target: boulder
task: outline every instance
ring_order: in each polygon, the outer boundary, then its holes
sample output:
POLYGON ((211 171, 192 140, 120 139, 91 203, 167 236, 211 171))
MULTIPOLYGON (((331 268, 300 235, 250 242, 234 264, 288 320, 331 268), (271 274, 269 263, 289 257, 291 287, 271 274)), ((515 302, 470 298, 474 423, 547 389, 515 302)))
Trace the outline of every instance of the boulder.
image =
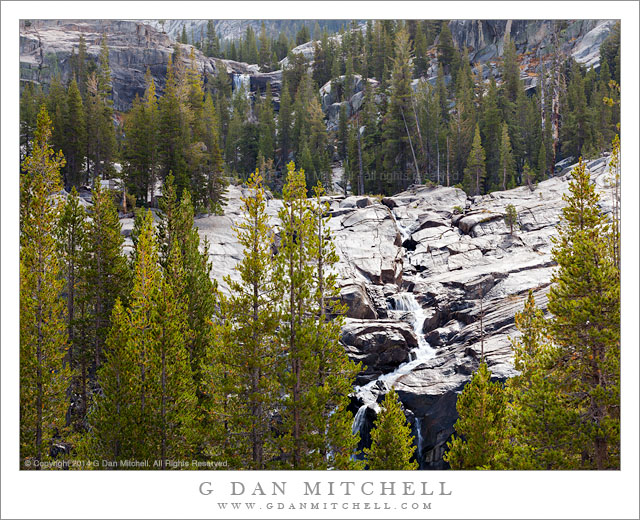
POLYGON ((350 318, 363 319, 377 319, 378 316, 363 283, 353 283, 342 288, 340 292, 340 297, 343 304, 347 305, 347 311, 346 315, 350 318))
POLYGON ((341 340, 350 359, 356 362, 362 362, 366 367, 357 377, 356 384, 360 385, 368 383, 384 373, 392 372, 401 364, 410 360, 409 352, 419 344, 411 326, 407 323, 390 319, 384 320, 362 320, 346 319, 341 334, 341 340))

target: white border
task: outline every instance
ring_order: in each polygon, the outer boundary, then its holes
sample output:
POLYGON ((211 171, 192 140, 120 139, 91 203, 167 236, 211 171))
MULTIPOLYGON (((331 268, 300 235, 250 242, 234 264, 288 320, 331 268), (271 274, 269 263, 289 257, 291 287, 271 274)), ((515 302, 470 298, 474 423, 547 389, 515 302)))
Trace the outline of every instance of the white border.
MULTIPOLYGON (((234 513, 217 509, 218 494, 226 490, 231 479, 245 482, 249 490, 253 482, 288 481, 288 488, 293 490, 301 481, 382 480, 445 481, 453 496, 431 498, 432 510, 424 512, 359 510, 295 511, 270 510, 238 511, 235 517, 281 518, 286 517, 421 518, 638 518, 638 216, 638 2, 558 2, 548 2, 168 2, 2 2, 2 177, 2 251, 1 298, 2 320, 2 518, 228 518, 234 513), (606 473, 584 472, 412 472, 326 473, 314 472, 173 472, 169 475, 141 472, 18 472, 18 221, 18 19, 23 18, 76 18, 95 19, 116 17, 130 19, 169 18, 302 18, 307 19, 426 18, 438 19, 467 18, 505 18, 524 19, 567 18, 622 19, 623 173, 623 302, 622 309, 623 337, 622 471, 606 473), (198 486, 203 480, 212 481, 217 494, 207 497, 198 494, 198 486)), ((348 496, 334 498, 351 502, 348 496)), ((298 498, 289 493, 286 500, 298 498)))

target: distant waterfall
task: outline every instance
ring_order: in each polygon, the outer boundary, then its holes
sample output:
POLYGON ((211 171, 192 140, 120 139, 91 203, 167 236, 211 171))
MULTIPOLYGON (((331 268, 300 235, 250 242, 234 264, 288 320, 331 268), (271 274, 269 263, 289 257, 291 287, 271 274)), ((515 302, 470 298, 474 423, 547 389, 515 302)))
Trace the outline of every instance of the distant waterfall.
POLYGON ((415 418, 416 440, 416 459, 420 465, 422 461, 423 440, 420 419, 420 418, 416 416, 415 418))
POLYGON ((250 74, 238 74, 234 73, 232 76, 232 80, 233 92, 236 93, 243 89, 244 89, 245 95, 248 98, 250 94, 250 74))

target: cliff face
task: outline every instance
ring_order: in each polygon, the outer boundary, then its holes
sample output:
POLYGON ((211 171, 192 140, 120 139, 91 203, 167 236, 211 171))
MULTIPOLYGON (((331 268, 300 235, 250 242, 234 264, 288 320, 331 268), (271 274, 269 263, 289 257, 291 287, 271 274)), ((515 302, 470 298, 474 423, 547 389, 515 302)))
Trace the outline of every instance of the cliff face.
POLYGON ((579 63, 584 63, 588 66, 597 66, 599 62, 599 46, 609 33, 615 24, 615 20, 575 20, 563 22, 551 20, 454 20, 449 24, 455 44, 459 48, 468 48, 471 63, 484 63, 502 56, 504 48, 504 41, 506 34, 515 43, 518 53, 526 55, 541 53, 545 55, 550 54, 556 44, 560 54, 564 56, 572 55, 579 63))
MULTIPOLYGON (((182 47, 184 60, 188 58, 192 46, 175 43, 171 36, 187 22, 194 22, 187 27, 199 30, 206 26, 206 20, 167 20, 164 26, 165 33, 157 20, 137 21, 111 20, 34 20, 20 23, 20 77, 22 81, 31 81, 48 84, 57 72, 65 83, 71 76, 71 56, 77 50, 80 34, 86 39, 88 57, 98 59, 102 34, 107 34, 112 72, 114 105, 117 110, 127 110, 136 94, 144 93, 144 75, 148 66, 161 94, 165 83, 166 65, 174 44, 182 47)), ((503 20, 454 20, 449 23, 456 46, 468 49, 472 63, 488 64, 483 69, 486 76, 492 70, 494 74, 499 74, 498 62, 503 53, 505 33, 514 40, 520 54, 522 75, 528 88, 535 87, 540 69, 540 57, 549 61, 555 41, 562 56, 572 55, 576 60, 589 66, 597 66, 599 62, 599 47, 615 24, 614 20, 588 20, 570 21, 559 27, 551 21, 503 20)), ((271 82, 277 100, 281 79, 281 71, 261 75, 256 65, 209 58, 196 50, 198 69, 206 73, 213 73, 220 67, 232 76, 247 75, 252 91, 263 90, 267 82, 271 82)), ((257 21, 243 20, 218 20, 215 25, 224 37, 239 37, 249 24, 257 21)), ((304 54, 308 60, 313 60, 312 45, 307 43, 292 50, 304 54)), ((437 68, 433 67, 428 73, 428 80, 434 80, 437 68)))
MULTIPOLYGON (((114 108, 123 111, 129 109, 136 94, 143 95, 145 87, 144 76, 148 67, 158 87, 158 91, 162 93, 166 77, 166 66, 175 44, 182 48, 183 61, 187 62, 192 46, 174 43, 169 36, 141 22, 110 20, 36 20, 29 23, 21 22, 20 31, 20 80, 48 84, 55 75, 59 73, 63 82, 67 82, 72 76, 71 57, 78 49, 80 34, 85 38, 88 58, 98 61, 102 34, 106 34, 110 55, 114 108)), ((196 49, 195 53, 198 69, 206 75, 215 73, 219 67, 231 75, 250 74, 256 76, 256 84, 267 81, 257 71, 257 67, 233 61, 209 58, 196 49)))

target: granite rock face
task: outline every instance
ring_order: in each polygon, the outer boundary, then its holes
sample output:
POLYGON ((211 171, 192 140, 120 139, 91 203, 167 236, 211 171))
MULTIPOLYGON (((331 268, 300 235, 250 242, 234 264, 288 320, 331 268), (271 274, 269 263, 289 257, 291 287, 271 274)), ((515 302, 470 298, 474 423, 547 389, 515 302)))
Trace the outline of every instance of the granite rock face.
MULTIPOLYGON (((176 43, 174 38, 186 23, 189 32, 199 35, 206 25, 206 20, 167 20, 163 26, 158 20, 23 20, 20 24, 20 81, 48 84, 57 73, 65 83, 71 76, 71 57, 77 50, 80 33, 85 37, 89 58, 97 62, 102 34, 107 34, 112 72, 114 108, 123 111, 129 109, 136 94, 142 95, 144 91, 144 74, 148 67, 161 95, 165 83, 166 65, 175 45, 182 48, 183 60, 187 60, 193 46, 176 43)), ((528 91, 537 88, 541 60, 546 63, 550 60, 552 44, 558 33, 560 54, 572 57, 590 67, 599 67, 599 46, 610 33, 616 20, 575 20, 558 31, 554 21, 511 20, 452 20, 449 24, 457 48, 467 48, 472 64, 482 64, 483 79, 488 79, 489 75, 500 76, 498 62, 504 51, 504 39, 507 34, 516 43, 521 66, 521 76, 528 91)), ((195 52, 198 69, 206 75, 222 70, 227 72, 233 85, 245 82, 236 80, 238 76, 244 76, 254 96, 264 92, 267 83, 271 83, 277 110, 282 79, 282 71, 260 73, 258 65, 206 57, 196 48, 195 52)), ((364 99, 362 79, 358 76, 347 94, 338 100, 329 83, 321 88, 322 107, 327 119, 327 128, 332 131, 336 129, 340 109, 343 104, 349 116, 360 110, 364 99)), ((245 20, 219 20, 215 23, 224 28, 223 38, 238 33, 253 22, 245 20)), ((313 60, 314 40, 294 48, 291 52, 302 54, 310 64, 313 60)), ((423 80, 434 84, 437 72, 437 63, 434 59, 423 80)), ((330 37, 338 44, 342 38, 339 34, 330 37)), ((414 91, 423 79, 412 81, 414 91)), ((284 68, 289 64, 286 57, 280 62, 284 68)), ((375 88, 377 83, 370 79, 370 87, 375 88)))
MULTIPOLYGON (((80 35, 86 40, 88 58, 97 63, 102 35, 106 34, 109 48, 114 108, 121 111, 128 110, 136 94, 142 96, 145 89, 145 73, 148 67, 153 77, 159 94, 163 93, 166 77, 166 65, 175 45, 181 48, 183 61, 187 64, 192 46, 176 43, 165 33, 141 21, 105 20, 26 20, 20 22, 20 81, 48 84, 57 73, 65 84, 72 76, 72 55, 77 52, 80 35)), ((236 83, 235 77, 247 75, 252 92, 264 92, 267 82, 271 83, 274 94, 278 97, 282 75, 281 71, 260 74, 257 66, 244 63, 207 57, 198 50, 194 48, 198 70, 203 73, 206 81, 208 76, 221 70, 229 74, 232 86, 236 83)))
MULTIPOLYGON (((377 404, 392 385, 396 388, 419 441, 419 460, 422 469, 445 469, 442 457, 456 419, 455 400, 479 364, 482 350, 495 379, 504 380, 515 374, 509 337, 517 336, 513 315, 522 309, 528 291, 533 289, 537 304, 545 310, 548 290, 555 267, 551 257, 552 241, 563 205, 562 197, 568 190, 568 173, 539 183, 534 189, 522 187, 470 199, 458 188, 417 186, 381 201, 372 197, 329 197, 331 219, 329 223, 340 260, 335 267, 343 301, 348 308, 341 338, 348 356, 365 365, 356 382, 352 406, 365 442, 376 414, 377 404), (518 223, 512 234, 505 224, 503 214, 508 203, 516 207, 518 223), (478 326, 482 303, 483 335, 478 326)), ((209 238, 213 275, 226 291, 223 275, 235 276, 234 265, 243 257, 232 227, 242 218, 239 198, 247 189, 231 186, 224 215, 200 217, 195 220, 202 237, 209 238)), ((607 157, 586 164, 602 196, 601 207, 609 213, 612 203, 608 180, 607 157)), ((273 225, 277 227, 281 201, 272 199, 267 207, 273 225)))

